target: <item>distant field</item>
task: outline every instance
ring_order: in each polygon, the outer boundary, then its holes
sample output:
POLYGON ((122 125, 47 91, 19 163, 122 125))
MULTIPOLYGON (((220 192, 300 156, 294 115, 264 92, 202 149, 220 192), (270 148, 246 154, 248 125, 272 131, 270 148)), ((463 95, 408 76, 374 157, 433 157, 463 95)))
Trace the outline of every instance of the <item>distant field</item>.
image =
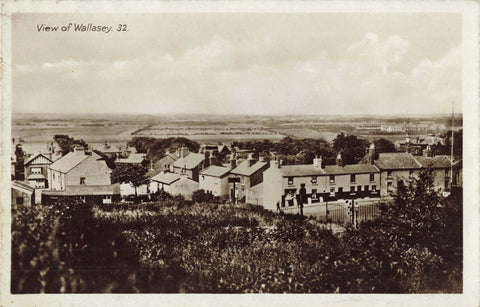
POLYGON ((324 131, 319 131, 311 129, 305 128, 276 128, 275 131, 282 134, 287 135, 291 137, 298 138, 313 138, 315 139, 320 138, 324 139, 328 141, 332 141, 338 135, 335 133, 324 131))

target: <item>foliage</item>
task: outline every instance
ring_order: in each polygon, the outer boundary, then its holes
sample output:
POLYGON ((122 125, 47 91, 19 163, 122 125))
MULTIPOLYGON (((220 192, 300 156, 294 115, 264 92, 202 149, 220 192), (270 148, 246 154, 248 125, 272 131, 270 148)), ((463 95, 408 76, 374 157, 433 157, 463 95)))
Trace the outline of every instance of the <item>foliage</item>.
POLYGON ((162 139, 155 138, 149 137, 134 137, 129 144, 130 146, 134 146, 139 153, 146 153, 146 158, 151 161, 156 162, 164 156, 167 149, 176 149, 182 146, 186 147, 192 152, 198 152, 199 148, 199 144, 189 139, 181 137, 173 137, 162 139))
POLYGON ((198 203, 209 203, 218 204, 222 202, 222 198, 218 196, 216 196, 211 193, 209 193, 202 189, 193 192, 192 197, 192 201, 198 203))
POLYGON ((378 154, 379 153, 386 153, 395 152, 397 151, 395 145, 390 141, 386 139, 382 138, 381 138, 374 141, 375 148, 375 152, 378 154))
POLYGON ((333 141, 333 148, 337 153, 340 152, 342 153, 342 157, 344 164, 355 164, 359 162, 365 155, 365 149, 369 146, 369 142, 366 140, 358 138, 354 135, 346 135, 340 132, 333 141))
POLYGON ((91 207, 87 204, 59 204, 55 207, 19 207, 13 211, 12 238, 12 292, 17 293, 54 292, 126 292, 255 293, 381 293, 462 292, 462 222, 461 190, 444 200, 432 190, 431 172, 425 171, 418 178, 400 187, 393 201, 382 205, 378 219, 360 224, 360 229, 348 228, 343 233, 335 234, 313 218, 307 219, 293 215, 281 215, 265 210, 260 206, 219 204, 202 201, 211 195, 202 191, 196 191, 196 204, 161 192, 155 202, 138 204, 118 203, 91 207))
POLYGON ((135 189, 135 194, 137 197, 137 187, 138 187, 149 182, 149 179, 147 175, 148 169, 141 165, 135 164, 118 164, 112 172, 111 177, 112 183, 130 183, 135 189))
POLYGON ((62 155, 66 155, 67 154, 71 151, 73 151, 73 149, 76 145, 83 146, 85 150, 86 148, 87 150, 88 145, 83 139, 77 140, 68 136, 69 135, 54 135, 54 140, 60 147, 62 151, 62 155))

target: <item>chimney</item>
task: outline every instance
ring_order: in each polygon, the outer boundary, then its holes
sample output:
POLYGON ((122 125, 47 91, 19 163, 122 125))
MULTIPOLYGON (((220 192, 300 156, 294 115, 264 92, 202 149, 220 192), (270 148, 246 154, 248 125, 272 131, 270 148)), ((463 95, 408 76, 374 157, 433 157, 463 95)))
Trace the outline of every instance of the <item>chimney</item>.
POLYGON ((270 163, 270 167, 272 168, 276 168, 274 167, 280 168, 279 161, 275 159, 276 160, 271 160, 270 163))
POLYGON ((78 145, 74 147, 74 152, 80 154, 85 154, 85 148, 82 146, 78 145))
POLYGON ((431 148, 429 144, 425 150, 423 150, 423 156, 426 157, 433 157, 433 153, 431 148))
POLYGON ((230 159, 231 170, 232 168, 233 170, 236 166, 236 155, 233 153, 232 152, 230 159))
POLYGON ((341 152, 340 151, 337 155, 336 160, 336 164, 339 166, 343 167, 344 165, 344 163, 341 152))
POLYGON ((375 159, 375 155, 376 155, 375 151, 375 147, 374 143, 371 143, 369 148, 368 149, 368 160, 369 164, 372 164, 373 166, 375 159))
POLYGON ((315 158, 313 160, 313 164, 314 168, 320 168, 321 170, 322 166, 322 159, 321 155, 319 158, 319 156, 315 156, 315 158))
POLYGON ((254 154, 250 153, 249 152, 247 160, 248 162, 248 166, 250 167, 256 162, 254 158, 253 159, 253 155, 254 154))

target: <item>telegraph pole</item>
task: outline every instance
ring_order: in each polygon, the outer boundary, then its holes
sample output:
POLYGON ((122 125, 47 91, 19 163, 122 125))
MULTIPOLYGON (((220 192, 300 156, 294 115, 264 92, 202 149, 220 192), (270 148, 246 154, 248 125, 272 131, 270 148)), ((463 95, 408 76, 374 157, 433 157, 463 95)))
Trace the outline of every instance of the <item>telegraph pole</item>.
POLYGON ((453 173, 454 155, 454 101, 452 101, 452 120, 451 124, 452 124, 451 128, 452 132, 451 145, 451 162, 450 183, 450 190, 452 190, 453 186, 453 173))

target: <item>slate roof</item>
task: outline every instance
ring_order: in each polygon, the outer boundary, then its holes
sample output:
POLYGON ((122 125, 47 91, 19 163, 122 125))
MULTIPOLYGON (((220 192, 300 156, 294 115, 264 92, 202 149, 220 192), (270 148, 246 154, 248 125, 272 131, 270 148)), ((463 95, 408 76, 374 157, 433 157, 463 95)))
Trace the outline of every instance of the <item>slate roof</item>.
POLYGON ((171 173, 164 173, 162 172, 158 174, 151 178, 152 181, 156 181, 161 183, 170 184, 180 179, 181 176, 179 174, 171 173))
POLYGON ((221 166, 212 165, 208 167, 200 172, 201 175, 205 175, 215 177, 223 177, 229 173, 230 172, 230 168, 221 166))
POLYGON ((194 168, 204 161, 205 157, 203 154, 191 153, 188 154, 188 155, 175 161, 173 164, 174 167, 190 169, 194 168))
POLYGON ((95 157, 100 160, 101 158, 100 156, 94 153, 91 154, 93 155, 86 155, 85 153, 81 152, 71 152, 57 160, 52 164, 51 164, 49 168, 53 170, 59 171, 63 173, 67 173, 76 166, 82 162, 90 157, 95 157))
POLYGON ((387 170, 392 169, 390 170, 411 169, 419 169, 423 166, 409 153, 380 153, 378 158, 379 159, 375 160, 375 164, 379 169, 383 170, 387 170))
POLYGON ((372 173, 379 172, 379 170, 376 166, 368 164, 349 164, 351 165, 346 165, 342 167, 337 165, 328 165, 324 167, 325 173, 325 174, 329 175, 340 174, 351 174, 372 173))
POLYGON ((280 169, 283 175, 283 176, 287 177, 294 176, 317 176, 324 175, 325 171, 322 169, 318 167, 314 167, 313 164, 309 164, 311 165, 282 165, 280 169))
POLYGON ((421 156, 416 156, 415 158, 423 167, 440 168, 447 168, 451 166, 451 160, 446 156, 425 157, 421 156))
POLYGON ((250 167, 248 166, 249 162, 248 160, 244 160, 244 161, 240 163, 237 167, 230 171, 233 175, 234 174, 246 176, 250 176, 268 164, 267 162, 257 162, 250 167))

